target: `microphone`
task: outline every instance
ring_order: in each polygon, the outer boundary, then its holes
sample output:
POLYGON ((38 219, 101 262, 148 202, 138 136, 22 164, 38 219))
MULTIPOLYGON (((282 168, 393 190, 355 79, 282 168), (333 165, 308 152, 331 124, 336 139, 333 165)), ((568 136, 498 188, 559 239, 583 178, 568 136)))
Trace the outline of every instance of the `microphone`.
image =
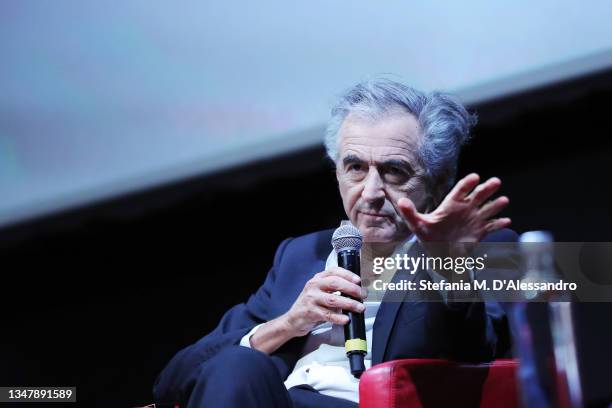
MULTIPOLYGON (((350 370, 354 377, 359 378, 365 370, 364 358, 367 353, 367 347, 364 316, 363 313, 358 313, 350 311, 343 311, 343 314, 348 315, 350 321, 344 326, 345 344, 345 349, 350 365, 350 370)), ((337 260, 338 266, 360 275, 360 257, 359 252, 362 245, 362 236, 358 229, 349 223, 343 224, 336 229, 332 237, 332 244, 337 254, 337 260)), ((361 299, 355 299, 349 296, 348 297, 361 302, 361 299)))

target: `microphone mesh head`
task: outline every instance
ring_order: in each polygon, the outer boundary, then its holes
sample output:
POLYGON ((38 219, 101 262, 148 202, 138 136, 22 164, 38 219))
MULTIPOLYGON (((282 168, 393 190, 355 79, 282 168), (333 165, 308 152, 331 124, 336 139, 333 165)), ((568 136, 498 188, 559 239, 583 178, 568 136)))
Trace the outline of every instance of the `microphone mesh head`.
POLYGON ((344 224, 337 228, 333 234, 332 239, 332 245, 337 253, 345 249, 349 249, 360 250, 362 245, 362 236, 360 232, 357 228, 350 224, 344 224))

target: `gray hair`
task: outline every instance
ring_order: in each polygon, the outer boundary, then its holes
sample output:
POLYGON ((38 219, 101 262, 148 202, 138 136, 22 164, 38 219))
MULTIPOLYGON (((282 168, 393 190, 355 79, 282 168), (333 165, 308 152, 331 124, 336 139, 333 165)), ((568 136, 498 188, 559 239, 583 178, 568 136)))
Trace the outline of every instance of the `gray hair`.
POLYGON ((328 155, 335 163, 338 159, 339 133, 341 125, 350 112, 375 119, 398 109, 405 110, 416 117, 423 135, 423 141, 417 153, 431 180, 435 182, 446 182, 446 188, 452 187, 456 176, 458 159, 461 148, 470 138, 470 131, 476 122, 476 116, 469 113, 461 103, 453 96, 439 92, 426 94, 403 84, 387 79, 376 79, 359 83, 342 95, 331 111, 331 118, 326 130, 325 145, 328 155))

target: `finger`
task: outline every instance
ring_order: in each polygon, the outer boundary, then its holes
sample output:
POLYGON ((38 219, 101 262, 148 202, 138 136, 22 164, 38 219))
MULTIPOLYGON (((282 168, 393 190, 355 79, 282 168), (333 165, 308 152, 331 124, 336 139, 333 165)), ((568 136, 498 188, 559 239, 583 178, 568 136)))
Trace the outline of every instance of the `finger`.
POLYGON ((413 202, 408 198, 404 197, 399 200, 397 205, 399 210, 401 214, 407 222, 409 228, 414 231, 421 221, 417 210, 413 202))
POLYGON ((509 218, 498 218, 500 219, 496 219, 492 220, 485 225, 485 231, 489 233, 504 228, 508 227, 511 223, 511 219, 509 218))
POLYGON ((459 181, 453 188, 449 194, 451 198, 461 201, 474 189, 480 180, 479 175, 475 173, 471 173, 459 181))
POLYGON ((329 322, 333 324, 344 325, 349 322, 349 317, 341 313, 338 313, 326 308, 322 307, 316 307, 315 312, 319 317, 319 321, 329 322))
POLYGON ((325 292, 334 292, 339 291, 343 294, 350 296, 357 299, 361 299, 363 293, 361 287, 356 284, 352 282, 349 282, 337 276, 329 276, 321 279, 320 289, 325 292))
POLYGON ((358 284, 361 282, 360 276, 346 269, 339 267, 330 267, 324 271, 317 274, 318 277, 322 279, 331 276, 337 276, 351 282, 358 284))
POLYGON ((468 199, 472 200, 478 207, 487 200, 500 188, 501 184, 501 180, 497 177, 493 177, 488 180, 484 183, 477 186, 474 190, 469 196, 468 199))
POLYGON ((361 313, 365 310, 365 306, 361 303, 349 298, 333 294, 327 293, 323 293, 321 297, 319 297, 317 303, 329 309, 338 309, 360 313, 361 313))
POLYGON ((509 199, 505 196, 501 196, 496 199, 491 201, 486 204, 479 210, 479 214, 482 218, 487 219, 497 214, 506 207, 509 203, 509 199))

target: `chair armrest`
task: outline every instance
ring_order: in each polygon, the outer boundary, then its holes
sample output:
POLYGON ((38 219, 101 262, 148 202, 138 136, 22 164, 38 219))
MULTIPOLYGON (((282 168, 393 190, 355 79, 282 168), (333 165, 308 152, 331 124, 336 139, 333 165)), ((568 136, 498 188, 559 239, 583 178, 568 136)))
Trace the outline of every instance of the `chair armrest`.
POLYGON ((514 408, 518 406, 516 372, 518 361, 511 359, 500 359, 489 363, 473 364, 461 363, 438 359, 404 359, 386 362, 372 367, 362 375, 359 386, 360 400, 360 408, 420 408, 457 406, 476 407, 491 407, 514 408))

